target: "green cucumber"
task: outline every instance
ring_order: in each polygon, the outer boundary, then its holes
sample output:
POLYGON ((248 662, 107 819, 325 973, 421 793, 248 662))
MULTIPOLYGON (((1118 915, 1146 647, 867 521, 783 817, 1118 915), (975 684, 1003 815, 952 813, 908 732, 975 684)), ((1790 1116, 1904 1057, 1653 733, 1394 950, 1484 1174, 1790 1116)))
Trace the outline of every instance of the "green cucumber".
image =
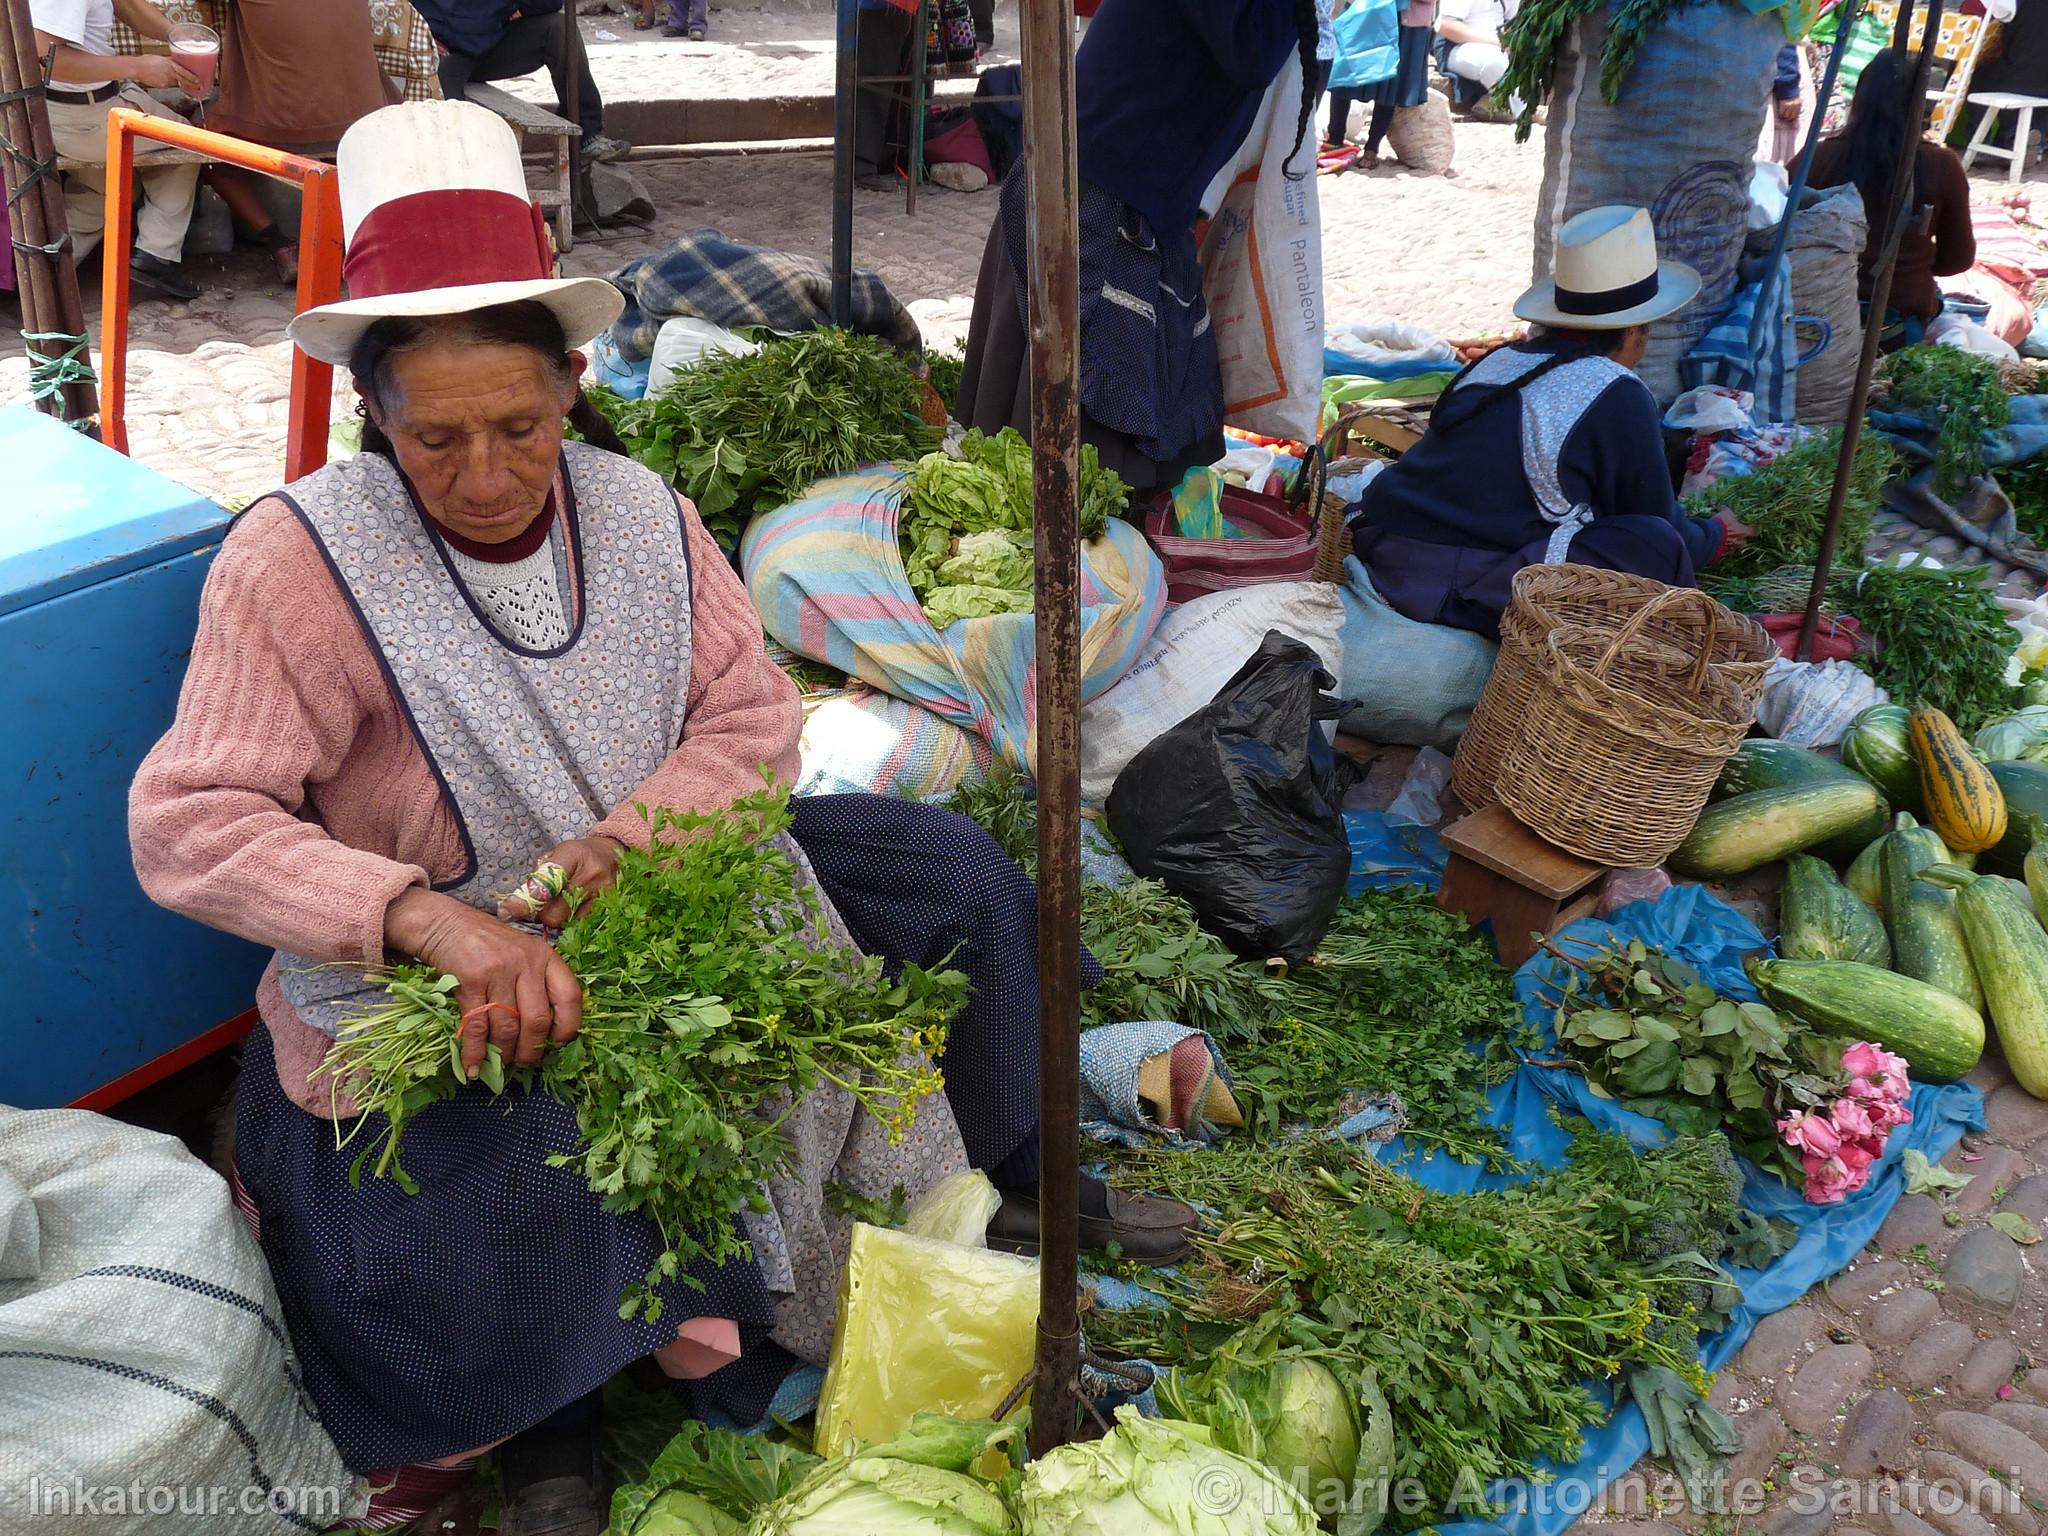
MULTIPOLYGON (((1756 790, 1799 784, 1865 782, 1859 775, 1836 760, 1786 742, 1768 738, 1750 738, 1743 741, 1725 763, 1710 797, 1718 801, 1756 790)), ((1814 848, 1816 854, 1834 864, 1846 864, 1887 831, 1890 808, 1881 806, 1863 824, 1814 848)))
POLYGON ((1952 866, 1932 869, 1918 882, 1951 889, 2003 1054, 2018 1084, 2036 1098, 2048 1098, 2048 936, 2027 900, 2016 900, 2003 876, 1975 876, 1952 866))
POLYGON ((1764 960, 1750 964, 1752 979, 1768 1001, 1824 1033, 1844 1039, 1870 1041, 1904 1057, 1914 1078, 1937 1083, 1959 1080, 1973 1068, 1983 1052, 1985 1030, 1982 1015, 1943 990, 1900 974, 1851 961, 1764 960))
POLYGON ((1894 964, 1899 972, 1948 993, 1980 1013, 1984 1010, 1984 995, 1960 921, 1954 892, 1918 878, 1929 868, 1954 863, 1949 851, 1931 828, 1916 826, 1893 832, 1886 839, 1882 856, 1887 920, 1890 930, 1894 964))
POLYGON ((1751 791, 1707 805, 1683 843, 1668 857, 1671 869, 1694 878, 1716 878, 1737 874, 1814 847, 1863 827, 1884 808, 1881 794, 1870 784, 1846 777, 1838 781, 1788 785, 1751 791))
POLYGON ((1810 854, 1796 854, 1789 861, 1782 888, 1779 951, 1784 958, 1853 960, 1885 969, 1890 965, 1890 945, 1883 922, 1874 910, 1847 888, 1823 860, 1810 854))
MULTIPOLYGON (((1844 883, 1848 889, 1882 918, 1884 912, 1884 894, 1882 872, 1882 852, 1885 839, 1881 837, 1868 844, 1853 860, 1844 874, 1844 883)), ((1901 820, 1911 820, 1902 813, 1901 820)))

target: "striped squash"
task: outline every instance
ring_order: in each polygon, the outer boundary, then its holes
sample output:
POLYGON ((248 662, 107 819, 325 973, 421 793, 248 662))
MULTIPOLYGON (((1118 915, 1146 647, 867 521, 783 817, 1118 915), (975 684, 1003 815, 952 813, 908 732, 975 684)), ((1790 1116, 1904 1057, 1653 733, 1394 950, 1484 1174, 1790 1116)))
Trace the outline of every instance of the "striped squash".
POLYGON ((1940 710, 1922 708, 1912 711, 1908 731, 1911 752, 1918 767, 1923 795, 1933 827, 1951 849, 1980 853, 1997 845, 2007 832, 2008 816, 2003 793, 1987 766, 1977 758, 1950 718, 1940 710))

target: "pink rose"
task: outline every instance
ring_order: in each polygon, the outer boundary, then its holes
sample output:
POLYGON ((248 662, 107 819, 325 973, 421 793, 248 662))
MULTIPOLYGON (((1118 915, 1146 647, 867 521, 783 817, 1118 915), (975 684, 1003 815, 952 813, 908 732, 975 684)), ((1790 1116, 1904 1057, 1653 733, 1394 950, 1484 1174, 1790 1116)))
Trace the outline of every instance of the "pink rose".
POLYGON ((1843 1199, 1853 1189, 1852 1177, 1847 1168, 1837 1157, 1804 1159, 1808 1177, 1805 1198, 1812 1204, 1834 1203, 1843 1199))
POLYGON ((1842 1069, 1853 1077, 1872 1077, 1884 1071, 1886 1053, 1879 1047, 1868 1042, 1856 1042, 1844 1049, 1841 1060, 1842 1069))
POLYGON ((1863 1142, 1844 1141, 1837 1157, 1852 1179, 1851 1188, 1859 1188, 1867 1180, 1869 1168, 1882 1153, 1882 1144, 1873 1147, 1863 1142))
POLYGON ((1855 1097, 1869 1099, 1903 1099, 1909 1091, 1908 1066, 1902 1057, 1867 1042, 1858 1042, 1847 1048, 1842 1055, 1842 1070, 1851 1076, 1849 1091, 1855 1097))
POLYGON ((1874 1100, 1864 1102, 1863 1107, 1868 1114, 1874 1128, 1881 1133, 1887 1133, 1894 1128, 1911 1123, 1913 1116, 1911 1110, 1903 1101, 1874 1100))
POLYGON ((1778 1127, 1788 1145, 1824 1159, 1833 1156, 1839 1148, 1841 1139, 1833 1125, 1824 1117, 1814 1112, 1781 1120, 1778 1127))
POLYGON ((1861 1140, 1875 1136, 1882 1140, 1882 1132, 1875 1124, 1868 1104, 1853 1098, 1845 1097, 1836 1100, 1830 1108, 1830 1121, 1844 1140, 1861 1140))

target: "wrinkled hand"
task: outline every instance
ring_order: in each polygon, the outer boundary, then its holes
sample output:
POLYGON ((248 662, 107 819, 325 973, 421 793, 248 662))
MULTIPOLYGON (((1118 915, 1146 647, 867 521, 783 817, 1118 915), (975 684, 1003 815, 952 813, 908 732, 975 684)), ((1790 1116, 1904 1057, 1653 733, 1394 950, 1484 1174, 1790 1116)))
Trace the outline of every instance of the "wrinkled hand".
POLYGON ((404 893, 386 912, 386 943, 458 979, 455 999, 462 1016, 461 1062, 465 1076, 474 1080, 484 1063, 487 1045, 496 1045, 507 1063, 528 1067, 538 1061, 546 1044, 571 1040, 581 1026, 582 990, 580 982, 547 942, 444 894, 415 888, 404 893))
POLYGON ((1776 114, 1779 121, 1787 123, 1796 123, 1800 117, 1801 103, 1798 98, 1776 102, 1776 114))
POLYGON ((1729 554, 1739 550, 1755 537, 1756 529, 1751 525, 1744 523, 1726 508, 1721 508, 1715 513, 1725 530, 1722 554, 1729 554))
POLYGON ((179 89, 196 98, 204 94, 199 78, 175 62, 173 58, 167 55, 145 54, 132 60, 130 78, 135 82, 149 88, 164 89, 179 89))
MULTIPOLYGON (((558 864, 565 872, 565 889, 579 889, 586 897, 615 883, 619 854, 625 845, 617 839, 599 834, 560 844, 543 856, 542 862, 558 864)), ((567 895, 556 897, 536 913, 524 895, 514 894, 500 904, 506 917, 516 920, 538 921, 550 929, 559 929, 572 914, 567 895)))

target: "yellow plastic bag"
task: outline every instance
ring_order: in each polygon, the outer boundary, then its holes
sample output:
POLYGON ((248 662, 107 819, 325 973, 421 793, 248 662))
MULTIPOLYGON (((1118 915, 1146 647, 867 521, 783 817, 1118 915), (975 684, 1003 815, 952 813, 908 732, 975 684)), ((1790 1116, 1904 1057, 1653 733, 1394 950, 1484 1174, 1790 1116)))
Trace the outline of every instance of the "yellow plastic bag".
POLYGON ((839 1318, 817 1413, 816 1450, 827 1457, 895 1437, 919 1410, 968 1418, 989 1418, 1033 1365, 1039 1298, 1039 1270, 1034 1260, 855 1223, 840 1299, 839 1318))
POLYGON ((1001 1197, 984 1173, 971 1169, 947 1178, 911 1204, 901 1229, 910 1235, 975 1248, 986 1248, 986 1229, 1000 1207, 1001 1197))

